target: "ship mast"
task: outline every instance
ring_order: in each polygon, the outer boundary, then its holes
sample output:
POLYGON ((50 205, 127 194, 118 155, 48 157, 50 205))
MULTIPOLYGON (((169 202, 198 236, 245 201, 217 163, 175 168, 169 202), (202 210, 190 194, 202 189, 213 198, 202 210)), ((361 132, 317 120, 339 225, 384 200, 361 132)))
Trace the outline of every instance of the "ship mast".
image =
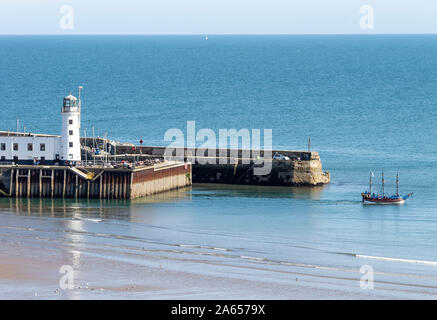
POLYGON ((370 172, 369 183, 369 194, 373 193, 372 192, 372 172, 370 172))
POLYGON ((382 172, 382 192, 383 198, 385 196, 384 189, 384 172, 382 172))
POLYGON ((400 197, 399 196, 399 175, 397 172, 396 181, 396 196, 400 197))

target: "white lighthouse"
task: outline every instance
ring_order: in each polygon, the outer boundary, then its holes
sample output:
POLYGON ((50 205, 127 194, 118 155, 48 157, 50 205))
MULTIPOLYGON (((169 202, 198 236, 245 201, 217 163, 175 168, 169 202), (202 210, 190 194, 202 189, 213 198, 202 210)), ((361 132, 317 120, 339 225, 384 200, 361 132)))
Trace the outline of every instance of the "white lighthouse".
POLYGON ((66 161, 70 162, 81 161, 80 133, 80 122, 81 118, 80 116, 81 108, 80 91, 83 87, 79 87, 79 100, 71 94, 63 99, 63 105, 61 113, 62 115, 61 148, 61 161, 66 162, 66 161))

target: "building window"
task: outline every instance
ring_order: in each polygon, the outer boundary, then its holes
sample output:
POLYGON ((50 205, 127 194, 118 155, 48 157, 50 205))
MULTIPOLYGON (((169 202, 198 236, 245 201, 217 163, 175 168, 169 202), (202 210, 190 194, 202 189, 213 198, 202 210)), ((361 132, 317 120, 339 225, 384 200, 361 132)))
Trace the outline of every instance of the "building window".
POLYGON ((69 121, 70 126, 71 125, 73 124, 73 120, 71 118, 69 121))
POLYGON ((1 156, 1 161, 5 161, 6 159, 6 157, 5 156, 1 156))
POLYGON ((40 146, 40 151, 45 151, 45 146, 46 148, 45 143, 41 143, 40 146))
POLYGON ((45 157, 43 156, 41 156, 41 161, 45 161, 45 157))
POLYGON ((14 151, 18 151, 19 149, 18 143, 13 143, 13 149, 14 151))
POLYGON ((69 135, 73 135, 73 130, 69 130, 69 135))
POLYGON ((69 159, 73 159, 73 154, 69 154, 69 159))
POLYGON ((72 148, 73 148, 73 142, 69 142, 69 147, 72 148))
POLYGON ((27 146, 27 150, 29 151, 33 151, 33 144, 32 143, 28 143, 27 146))
POLYGON ((1 143, 0 145, 0 149, 1 151, 5 151, 6 149, 6 143, 1 143))

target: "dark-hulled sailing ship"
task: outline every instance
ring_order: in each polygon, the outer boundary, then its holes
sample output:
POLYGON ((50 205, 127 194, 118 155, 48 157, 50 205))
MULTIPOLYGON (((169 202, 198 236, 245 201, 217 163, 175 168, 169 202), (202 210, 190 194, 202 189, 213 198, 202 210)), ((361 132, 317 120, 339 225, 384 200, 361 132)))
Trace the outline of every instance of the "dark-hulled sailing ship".
POLYGON ((385 181, 384 178, 384 174, 382 171, 382 193, 378 194, 372 193, 372 182, 373 172, 371 172, 369 182, 369 191, 362 193, 362 200, 364 203, 387 204, 401 204, 405 202, 405 200, 412 196, 412 192, 402 197, 399 193, 399 174, 396 175, 396 194, 389 196, 385 195, 384 185, 385 181))

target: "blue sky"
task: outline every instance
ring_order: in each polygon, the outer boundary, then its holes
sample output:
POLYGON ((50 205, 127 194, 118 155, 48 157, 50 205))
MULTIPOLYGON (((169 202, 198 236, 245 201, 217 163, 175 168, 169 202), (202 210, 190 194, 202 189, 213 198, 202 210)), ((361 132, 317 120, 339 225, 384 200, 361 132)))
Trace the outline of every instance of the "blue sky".
POLYGON ((0 34, 314 34, 407 33, 437 33, 437 0, 432 0, 261 0, 103 0, 0 0, 0 34), (371 5, 374 9, 374 29, 366 30, 360 29, 360 6, 371 5), (61 29, 60 24, 61 15, 60 8, 64 5, 70 5, 74 11, 74 29, 61 29))

